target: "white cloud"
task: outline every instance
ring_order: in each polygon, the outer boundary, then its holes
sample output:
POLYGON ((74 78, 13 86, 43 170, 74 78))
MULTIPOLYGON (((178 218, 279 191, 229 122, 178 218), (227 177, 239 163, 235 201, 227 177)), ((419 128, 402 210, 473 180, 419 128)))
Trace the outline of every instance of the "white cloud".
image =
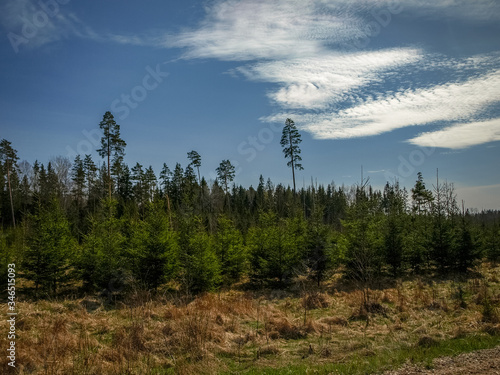
POLYGON ((184 58, 213 58, 236 61, 306 56, 314 55, 324 49, 326 45, 338 45, 345 46, 364 36, 369 22, 378 21, 382 26, 387 26, 397 14, 407 17, 451 18, 482 21, 500 21, 500 2, 493 0, 406 0, 338 0, 334 1, 322 0, 279 0, 275 1, 255 0, 221 0, 214 2, 212 6, 207 8, 207 15, 198 28, 167 36, 163 44, 167 47, 175 47, 188 48, 184 58))
POLYGON ((165 36, 163 46, 187 48, 184 58, 215 58, 223 60, 238 61, 261 59, 276 59, 313 56, 322 51, 328 46, 340 46, 347 47, 360 38, 365 37, 368 24, 379 21, 379 26, 387 26, 395 16, 413 17, 428 17, 442 19, 446 17, 471 20, 492 21, 500 20, 500 2, 493 0, 401 0, 277 0, 273 1, 259 0, 218 0, 206 9, 207 14, 199 27, 173 35, 165 36))
POLYGON ((28 48, 34 48, 65 39, 72 35, 80 36, 85 32, 85 28, 75 15, 67 12, 66 6, 57 3, 47 6, 42 7, 41 4, 47 4, 44 2, 38 2, 31 0, 11 0, 3 3, 0 7, 0 22, 7 31, 9 39, 13 41, 13 46, 16 51, 21 46, 28 48))
MULTIPOLYGON (((405 47, 371 51, 345 52, 340 50, 364 35, 368 21, 380 20, 389 22, 396 14, 403 14, 407 17, 448 17, 486 21, 500 18, 500 2, 492 0, 410 0, 335 0, 214 0, 206 10, 206 16, 197 28, 186 30, 176 35, 159 32, 139 35, 99 34, 86 25, 61 5, 29 41, 29 46, 38 46, 73 36, 101 42, 109 41, 121 44, 185 48, 183 59, 212 58, 228 61, 244 61, 247 65, 234 69, 248 79, 274 83, 277 87, 268 92, 268 97, 285 112, 263 118, 264 121, 280 121, 291 116, 305 129, 320 139, 333 139, 372 136, 404 127, 450 121, 477 123, 480 114, 500 99, 499 53, 459 59, 424 54, 421 49, 405 47), (414 71, 439 73, 444 72, 448 83, 422 85, 413 75, 414 71), (391 74, 396 86, 391 93, 384 84, 391 74)), ((36 0, 11 0, 1 6, 0 20, 8 30, 21 30, 26 19, 30 20, 42 10, 36 0)))
MULTIPOLYGON (((57 4, 57 10, 48 9, 49 20, 43 27, 39 27, 35 36, 30 39, 30 47, 36 47, 73 36, 123 44, 187 48, 184 58, 213 58, 235 61, 313 56, 324 51, 327 46, 339 46, 348 47, 355 41, 365 36, 367 24, 375 20, 390 23, 393 17, 401 15, 407 17, 455 18, 485 22, 500 20, 500 2, 493 0, 392 0, 277 0, 273 1, 259 0, 215 0, 206 9, 206 17, 197 28, 174 34, 163 31, 138 35, 122 35, 111 33, 100 34, 92 30, 67 10, 65 4, 57 4)), ((27 21, 32 23, 34 15, 45 12, 37 0, 6 0, 0 7, 0 21, 8 31, 18 34, 27 21)))
POLYGON ((228 61, 252 61, 256 62, 234 69, 249 79, 277 84, 277 88, 268 92, 268 97, 285 112, 262 118, 263 121, 280 121, 291 116, 316 138, 333 139, 372 136, 407 126, 428 124, 443 121, 471 121, 499 99, 500 75, 498 54, 494 54, 452 59, 437 55, 426 55, 420 50, 413 48, 388 49, 376 51, 340 52, 338 47, 345 46, 363 35, 368 20, 390 20, 398 14, 442 17, 446 14, 450 17, 483 21, 500 16, 500 6, 493 1, 480 0, 473 6, 467 0, 410 0, 403 2, 391 0, 370 1, 366 0, 306 0, 248 1, 226 0, 215 2, 207 11, 207 15, 199 27, 166 39, 164 46, 187 48, 183 58, 213 58, 228 61), (447 72, 442 76, 453 80, 447 83, 427 84, 421 89, 412 72, 447 72), (380 90, 391 73, 396 73, 394 92, 380 90), (412 82, 412 87, 400 81, 412 82))
POLYGON ((317 56, 259 63, 252 66, 241 67, 237 69, 249 79, 282 84, 279 89, 270 93, 269 97, 274 101, 285 108, 322 109, 330 106, 347 98, 352 90, 383 79, 381 73, 385 70, 415 62, 422 57, 418 50, 407 48, 368 52, 348 53, 350 54, 334 52, 326 53, 317 56))
POLYGON ((47 44, 75 37, 92 40, 98 42, 111 42, 121 44, 148 46, 158 46, 163 39, 163 36, 148 34, 139 36, 135 35, 101 34, 95 31, 84 23, 73 13, 69 11, 69 6, 55 2, 38 2, 34 0, 9 0, 0 5, 0 22, 7 31, 8 37, 16 51, 22 48, 37 48, 47 44))
POLYGON ((436 147, 454 149, 461 149, 477 145, 494 141, 500 141, 500 117, 489 121, 458 124, 453 125, 437 131, 423 133, 407 142, 424 147, 436 147))
MULTIPOLYGON (((336 139, 360 137, 377 135, 400 128, 415 125, 422 125, 440 121, 469 121, 492 104, 498 102, 500 95, 500 69, 492 72, 461 83, 453 83, 438 85, 428 88, 402 91, 392 95, 382 96, 368 100, 352 107, 337 112, 329 111, 305 114, 297 113, 292 116, 297 124, 306 124, 301 127, 312 133, 318 139, 336 139)), ((280 121, 286 115, 279 114, 263 118, 264 121, 280 121)))
POLYGON ((163 39, 161 37, 152 35, 127 35, 111 34, 107 34, 104 36, 97 37, 102 41, 110 41, 119 44, 129 45, 142 46, 156 47, 161 44, 163 39))
POLYGON ((207 16, 198 29, 183 32, 178 35, 166 37, 164 44, 167 47, 175 47, 188 48, 184 58, 214 58, 233 61, 240 61, 260 59, 274 59, 313 56, 323 51, 326 44, 342 43, 358 34, 363 23, 361 19, 353 14, 345 5, 337 6, 333 10, 330 3, 318 0, 243 1, 230 0, 217 2, 207 10, 207 16))

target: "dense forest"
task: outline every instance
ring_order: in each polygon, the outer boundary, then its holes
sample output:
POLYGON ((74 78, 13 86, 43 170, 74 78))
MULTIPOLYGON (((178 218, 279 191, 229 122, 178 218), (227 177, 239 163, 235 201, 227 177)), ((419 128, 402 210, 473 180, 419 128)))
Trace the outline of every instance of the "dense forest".
MULTIPOLYGON (((397 181, 387 183, 382 190, 375 190, 365 180, 354 186, 320 185, 314 184, 298 189, 280 184, 261 176, 255 187, 245 187, 234 184, 235 171, 229 160, 223 160, 217 170, 217 179, 210 183, 201 175, 202 157, 194 150, 187 153, 187 164, 165 163, 158 176, 152 168, 137 163, 131 167, 124 163, 126 144, 111 113, 106 112, 100 125, 103 132, 102 147, 97 151, 103 160, 94 161, 90 155, 79 155, 72 161, 59 156, 47 163, 21 161, 13 144, 4 139, 0 144, 0 263, 2 280, 6 280, 7 264, 16 263, 17 276, 29 295, 41 297, 72 293, 112 292, 132 287, 154 290, 172 289, 191 294, 226 288, 243 281, 248 287, 284 286, 298 276, 308 277, 319 284, 336 271, 367 285, 383 276, 399 277, 409 274, 466 272, 484 258, 495 263, 500 259, 500 215, 499 211, 469 212, 457 200, 453 185, 432 176, 433 183, 426 182, 419 172, 411 192, 399 186, 397 181)), ((281 144, 286 158, 275 162, 300 170, 300 136, 292 120, 286 120, 281 144)))

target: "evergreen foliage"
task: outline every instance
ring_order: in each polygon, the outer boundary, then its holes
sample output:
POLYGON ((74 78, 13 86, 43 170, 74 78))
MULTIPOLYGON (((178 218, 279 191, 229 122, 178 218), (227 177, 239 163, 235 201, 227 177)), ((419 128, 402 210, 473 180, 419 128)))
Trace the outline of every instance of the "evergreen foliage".
POLYGON ((180 231, 180 262, 181 266, 180 281, 184 289, 189 293, 198 293, 208 291, 212 291, 218 288, 221 282, 221 271, 220 260, 217 256, 214 246, 214 240, 204 229, 200 219, 196 217, 185 220, 180 231))
POLYGON ((130 241, 130 249, 127 255, 129 262, 132 266, 132 273, 134 277, 141 285, 147 289, 156 289, 163 283, 173 280, 179 271, 179 252, 177 234, 171 230, 164 206, 164 202, 158 200, 152 203, 148 203, 144 220, 141 220, 134 223, 130 241))
MULTIPOLYGON (((387 183, 381 192, 364 183, 353 187, 311 184, 298 191, 260 176, 254 189, 235 184, 235 169, 229 160, 223 160, 216 171, 218 179, 210 183, 200 173, 201 157, 195 150, 188 153, 190 163, 185 168, 172 161, 165 163, 158 177, 153 169, 137 163, 131 168, 122 160, 124 143, 110 112, 105 114, 102 124, 104 135, 99 153, 108 160, 96 164, 90 155, 78 155, 71 165, 66 158, 56 158, 47 163, 18 161, 17 153, 6 139, 0 142, 0 265, 5 273, 6 264, 16 261, 20 266, 19 275, 38 296, 57 295, 67 288, 84 292, 103 292, 113 296, 130 286, 152 290, 175 289, 193 294, 230 287, 236 283, 283 286, 297 277, 308 277, 319 285, 335 271, 342 271, 368 289, 381 276, 399 277, 414 273, 432 272, 465 274, 484 258, 495 263, 500 260, 500 211, 471 212, 458 210, 453 184, 437 182, 432 191, 427 189, 420 172, 410 195, 396 183, 387 183), (114 187, 110 197, 111 169, 114 187), (176 165, 172 171, 167 165, 176 165)), ((300 168, 300 136, 292 121, 287 119, 281 143, 292 170, 300 168)))
POLYGON ((221 267, 221 274, 222 280, 225 285, 229 285, 240 280, 247 268, 246 261, 247 257, 242 234, 235 226, 233 222, 224 215, 220 215, 217 222, 217 231, 214 240, 214 248, 221 267))
POLYGON ((229 187, 229 183, 233 181, 235 176, 235 167, 231 164, 230 160, 223 160, 220 164, 216 171, 217 172, 217 176, 219 183, 223 184, 224 188, 224 190, 228 195, 229 187))
POLYGON ((24 277, 34 283, 36 294, 51 295, 56 294, 58 288, 63 282, 68 281, 70 268, 73 263, 72 257, 76 246, 76 242, 72 236, 69 224, 62 211, 57 200, 53 200, 48 207, 43 207, 38 203, 35 207, 35 212, 27 217, 28 232, 26 241, 27 245, 24 254, 22 265, 24 277))
POLYGON ((283 152, 286 159, 289 159, 287 166, 291 167, 292 171, 293 179, 293 189, 294 193, 296 192, 295 175, 295 169, 303 170, 303 168, 300 162, 302 159, 300 155, 301 151, 299 145, 302 141, 300 134, 293 120, 288 118, 285 122, 285 125, 282 132, 282 137, 280 143, 283 148, 283 152))
POLYGON ((11 216, 14 228, 16 227, 15 214, 15 210, 13 196, 12 191, 13 179, 15 183, 17 179, 17 162, 19 158, 16 150, 12 148, 11 143, 5 139, 0 140, 0 162, 3 169, 2 174, 6 176, 9 194, 11 210, 11 216))
POLYGON ((111 199, 112 190, 111 167, 111 156, 114 158, 113 162, 116 166, 120 164, 124 155, 124 150, 126 143, 120 136, 120 125, 117 124, 111 112, 107 111, 104 115, 102 120, 99 125, 101 130, 103 131, 103 136, 101 139, 101 148, 97 151, 102 158, 107 158, 107 174, 109 194, 109 199, 111 199))

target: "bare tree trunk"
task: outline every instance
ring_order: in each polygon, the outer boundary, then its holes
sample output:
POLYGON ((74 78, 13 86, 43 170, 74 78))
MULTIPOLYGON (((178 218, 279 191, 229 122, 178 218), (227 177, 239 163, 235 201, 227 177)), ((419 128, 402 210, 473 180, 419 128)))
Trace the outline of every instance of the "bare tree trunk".
POLYGON ((295 197, 296 189, 295 179, 294 166, 293 150, 292 137, 291 132, 289 132, 290 147, 291 153, 291 161, 292 167, 293 183, 294 195, 295 197))
POLYGON ((12 216, 14 229, 16 228, 15 216, 13 202, 12 192, 10 178, 10 167, 7 163, 7 173, 9 190, 11 207, 12 212, 12 216))
POLYGON ((110 168, 110 141, 108 136, 108 151, 107 155, 108 163, 107 168, 108 166, 108 182, 109 198, 111 201, 111 185, 110 168))
POLYGON ((167 204, 168 211, 170 224, 171 229, 173 229, 173 224, 172 220, 171 211, 170 202, 168 194, 166 194, 167 204))

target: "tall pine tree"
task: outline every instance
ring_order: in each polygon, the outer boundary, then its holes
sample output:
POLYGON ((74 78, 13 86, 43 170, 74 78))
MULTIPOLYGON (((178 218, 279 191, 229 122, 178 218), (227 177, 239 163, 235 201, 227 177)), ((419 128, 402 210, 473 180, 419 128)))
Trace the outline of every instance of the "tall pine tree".
POLYGON ((116 160, 122 158, 124 155, 124 149, 126 145, 125 141, 120 138, 120 125, 117 124, 111 112, 107 111, 104 115, 102 120, 99 125, 103 132, 103 136, 101 139, 101 148, 97 150, 99 154, 102 158, 107 158, 107 174, 109 198, 111 199, 112 190, 111 167, 111 157, 113 156, 116 160))
POLYGON ((0 160, 3 164, 7 178, 7 183, 9 192, 12 218, 14 228, 16 227, 15 214, 13 198, 12 190, 11 175, 13 171, 17 168, 17 160, 19 160, 16 150, 12 148, 11 143, 5 139, 0 140, 0 160))
POLYGON ((300 155, 301 151, 298 145, 302 142, 301 137, 293 120, 288 118, 285 122, 280 143, 283 148, 283 152, 286 159, 289 159, 287 166, 291 167, 292 171, 293 181, 293 189, 294 195, 296 192, 295 173, 295 169, 303 170, 303 166, 299 163, 302 159, 300 155))

